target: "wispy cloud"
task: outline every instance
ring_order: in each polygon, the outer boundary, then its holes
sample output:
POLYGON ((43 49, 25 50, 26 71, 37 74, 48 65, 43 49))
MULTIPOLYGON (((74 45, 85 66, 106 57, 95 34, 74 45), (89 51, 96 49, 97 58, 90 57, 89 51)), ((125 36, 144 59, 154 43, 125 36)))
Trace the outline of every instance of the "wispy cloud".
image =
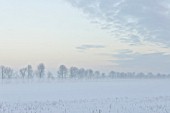
POLYGON ((148 71, 157 72, 164 72, 169 73, 170 61, 169 62, 170 55, 168 55, 164 53, 155 53, 145 54, 141 54, 129 52, 124 51, 126 52, 121 52, 117 54, 113 54, 112 57, 117 58, 119 59, 113 60, 109 60, 113 63, 115 63, 119 65, 117 66, 123 68, 121 69, 125 69, 127 68, 131 70, 139 70, 145 72, 150 72, 148 71))
POLYGON ((83 45, 82 45, 78 47, 76 47, 76 49, 83 50, 94 49, 105 48, 105 46, 101 45, 95 45, 85 44, 83 45))
POLYGON ((139 43, 143 41, 149 41, 154 43, 160 43, 170 47, 170 39, 169 41, 170 33, 169 31, 170 27, 170 1, 168 0, 116 0, 66 0, 68 1, 74 6, 80 8, 85 13, 89 15, 93 22, 100 24, 102 29, 106 29, 111 31, 114 37, 121 39, 133 45, 136 43, 139 43))
POLYGON ((108 65, 113 65, 113 70, 119 69, 117 70, 121 71, 130 71, 147 72, 157 72, 155 73, 161 72, 166 73, 170 73, 169 69, 170 65, 170 54, 169 54, 162 52, 156 52, 144 54, 140 53, 138 53, 129 49, 120 49, 115 51, 111 53, 101 53, 97 55, 107 56, 107 60, 110 64, 108 65))

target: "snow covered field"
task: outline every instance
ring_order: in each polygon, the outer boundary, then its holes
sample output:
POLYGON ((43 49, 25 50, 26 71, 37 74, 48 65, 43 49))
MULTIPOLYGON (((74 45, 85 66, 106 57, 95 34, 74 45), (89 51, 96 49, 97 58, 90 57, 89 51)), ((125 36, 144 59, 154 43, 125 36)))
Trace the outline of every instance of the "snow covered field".
POLYGON ((170 113, 170 79, 141 79, 143 80, 136 79, 132 80, 132 79, 121 80, 96 80, 82 81, 84 80, 76 81, 73 80, 69 81, 62 81, 40 82, 28 82, 24 83, 20 81, 21 82, 14 82, 10 83, 2 82, 0 84, 0 113, 170 113))

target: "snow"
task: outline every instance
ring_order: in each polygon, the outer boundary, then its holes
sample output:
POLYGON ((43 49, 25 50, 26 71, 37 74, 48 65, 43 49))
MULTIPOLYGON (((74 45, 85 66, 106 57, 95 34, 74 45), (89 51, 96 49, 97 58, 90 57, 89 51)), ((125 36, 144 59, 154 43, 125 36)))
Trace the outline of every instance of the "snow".
POLYGON ((85 80, 87 81, 82 80, 46 81, 30 81, 20 82, 22 81, 14 82, 9 82, 11 83, 1 81, 0 86, 0 113, 44 113, 104 113, 153 113, 157 112, 162 113, 166 113, 170 112, 170 79, 116 79, 114 80, 85 80))

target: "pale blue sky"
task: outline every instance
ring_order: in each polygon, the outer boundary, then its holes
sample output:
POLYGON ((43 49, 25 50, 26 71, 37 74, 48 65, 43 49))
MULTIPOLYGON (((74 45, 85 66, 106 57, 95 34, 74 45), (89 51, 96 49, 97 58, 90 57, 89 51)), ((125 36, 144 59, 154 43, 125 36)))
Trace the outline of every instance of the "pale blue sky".
POLYGON ((96 0, 93 1, 89 0, 34 0, 0 0, 0 15, 1 13, 0 22, 0 64, 11 66, 17 68, 19 68, 28 64, 35 66, 39 63, 43 62, 48 68, 53 69, 57 68, 60 64, 64 64, 68 66, 76 66, 94 69, 104 71, 112 70, 123 71, 136 71, 170 73, 170 32, 168 31, 170 28, 170 2, 167 0, 162 1, 156 0, 142 0, 96 0))

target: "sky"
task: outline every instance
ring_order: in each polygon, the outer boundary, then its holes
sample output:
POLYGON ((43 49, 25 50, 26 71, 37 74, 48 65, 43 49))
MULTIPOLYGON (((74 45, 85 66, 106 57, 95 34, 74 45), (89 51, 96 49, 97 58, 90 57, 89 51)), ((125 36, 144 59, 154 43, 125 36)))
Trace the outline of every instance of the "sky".
POLYGON ((59 65, 64 64, 69 67, 74 66, 89 68, 106 72, 110 70, 129 72, 137 72, 170 73, 170 31, 169 33, 170 25, 170 0, 92 0, 28 0, 0 0, 0 15, 1 13, 0 22, 0 65, 12 66, 14 68, 20 68, 28 64, 35 66, 42 62, 50 69, 56 69, 59 65))

